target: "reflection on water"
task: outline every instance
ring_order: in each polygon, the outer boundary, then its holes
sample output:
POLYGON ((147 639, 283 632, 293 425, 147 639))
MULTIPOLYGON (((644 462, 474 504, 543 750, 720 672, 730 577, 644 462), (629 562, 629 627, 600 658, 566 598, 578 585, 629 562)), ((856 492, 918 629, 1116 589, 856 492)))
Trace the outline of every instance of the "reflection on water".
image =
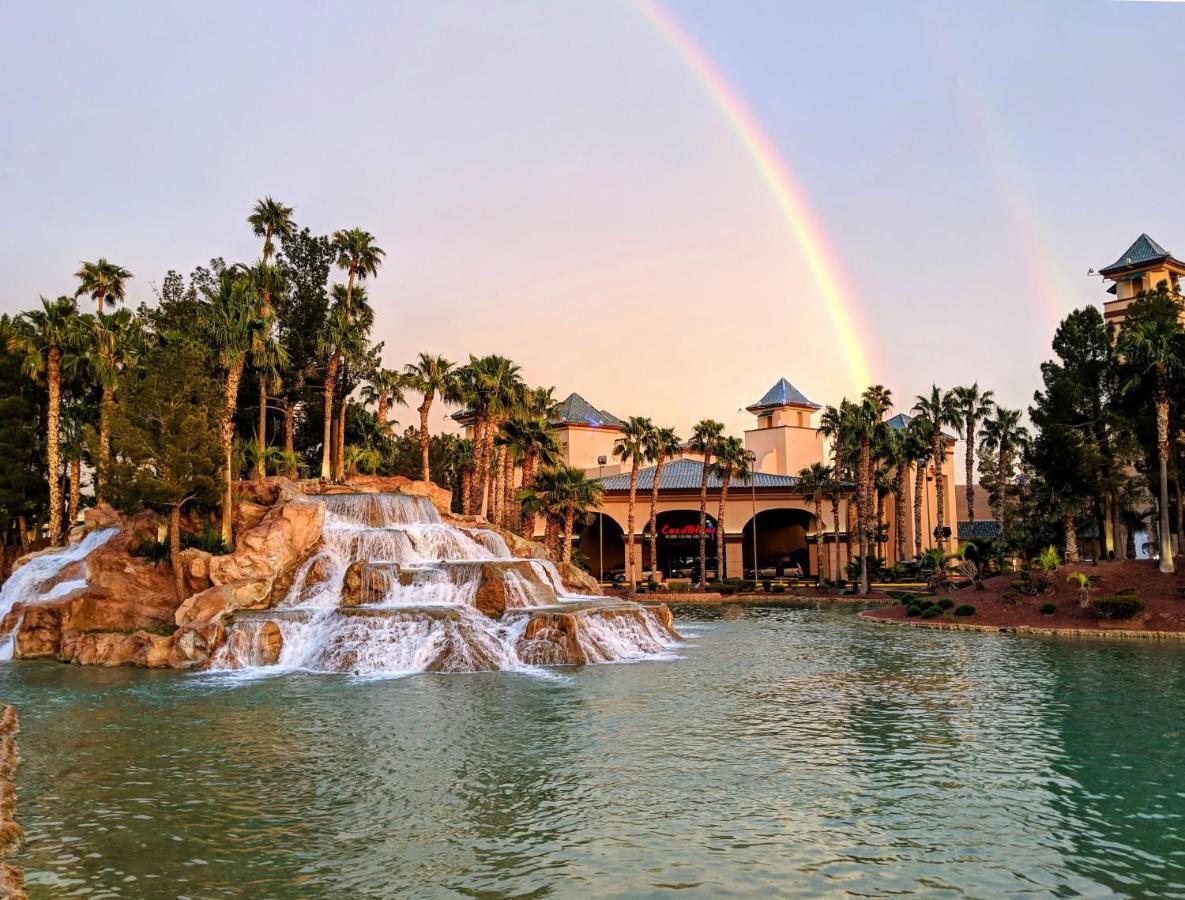
POLYGON ((637 896, 680 890, 689 895, 944 892, 988 896, 1012 893, 1179 895, 1185 890, 1184 646, 1091 643, 891 629, 859 623, 849 611, 736 610, 685 617, 692 640, 681 660, 567 670, 552 678, 506 673, 368 680, 292 675, 256 680, 26 663, 0 667, 0 694, 22 712, 19 815, 28 838, 20 857, 33 896, 215 897, 232 895, 307 897, 475 894, 637 896))

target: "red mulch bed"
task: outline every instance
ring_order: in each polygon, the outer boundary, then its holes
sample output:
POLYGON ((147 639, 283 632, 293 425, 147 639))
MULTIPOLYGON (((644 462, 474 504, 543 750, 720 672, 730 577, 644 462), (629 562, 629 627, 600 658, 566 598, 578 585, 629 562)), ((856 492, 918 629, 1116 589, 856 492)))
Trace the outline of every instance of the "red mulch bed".
POLYGON ((953 617, 953 609, 937 619, 907 618, 905 605, 897 604, 864 613, 865 617, 921 625, 946 623, 1005 627, 1012 626, 1119 631, 1185 631, 1185 598, 1177 593, 1178 587, 1185 587, 1185 560, 1177 559, 1177 573, 1170 575, 1160 574, 1155 561, 1137 560, 1102 562, 1097 565, 1062 566, 1053 576, 1053 591, 1047 595, 1034 597, 1019 595, 1012 586, 1017 576, 1004 575, 985 580, 983 592, 966 587, 948 594, 956 605, 967 603, 978 608, 975 616, 953 617), (1082 571, 1096 579, 1092 600, 1132 587, 1146 605, 1146 612, 1134 620, 1104 620, 1099 618, 1092 607, 1081 608, 1078 603, 1076 585, 1065 580, 1073 571, 1082 571), (1048 616, 1040 612, 1041 605, 1051 602, 1057 606, 1056 612, 1048 616))

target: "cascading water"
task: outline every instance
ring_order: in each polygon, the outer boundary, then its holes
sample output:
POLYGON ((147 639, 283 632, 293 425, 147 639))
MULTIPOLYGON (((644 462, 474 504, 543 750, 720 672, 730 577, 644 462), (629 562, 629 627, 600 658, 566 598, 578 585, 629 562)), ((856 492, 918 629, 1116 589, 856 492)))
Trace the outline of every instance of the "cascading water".
MULTIPOLYGON (((342 494, 325 496, 326 512, 321 549, 300 568, 285 599, 272 609, 238 614, 210 667, 217 670, 251 668, 263 663, 268 629, 279 631, 281 651, 273 669, 392 675, 427 671, 467 671, 528 668, 520 652, 532 616, 542 611, 613 606, 599 599, 569 593, 552 561, 514 558, 501 535, 491 530, 458 528, 443 522, 433 505, 424 498, 394 494, 342 494), (501 615, 495 618, 481 609, 480 593, 496 590, 501 615)), ((641 658, 666 653, 678 638, 649 610, 631 610, 631 615, 592 616, 573 641, 591 662, 641 658)), ((531 649, 541 644, 533 635, 531 649)))
MULTIPOLYGON (((58 599, 86 586, 85 558, 119 532, 116 528, 108 528, 91 531, 78 544, 35 556, 14 572, 0 588, 0 623, 4 620, 18 603, 26 606, 58 599), (72 577, 55 582, 66 568, 74 563, 79 565, 72 577)), ((19 627, 19 620, 4 635, 0 644, 0 660, 12 659, 13 638, 19 627)))

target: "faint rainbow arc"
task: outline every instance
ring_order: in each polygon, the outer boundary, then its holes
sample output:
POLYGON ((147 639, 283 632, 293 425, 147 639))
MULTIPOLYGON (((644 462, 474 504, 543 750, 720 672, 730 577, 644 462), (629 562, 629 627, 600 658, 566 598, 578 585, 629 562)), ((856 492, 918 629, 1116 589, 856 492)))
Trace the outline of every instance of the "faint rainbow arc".
POLYGON ((822 299, 841 346, 848 373, 855 389, 860 390, 872 383, 871 369, 879 368, 874 347, 856 313, 857 301, 836 254, 803 192, 776 148, 740 98, 709 58, 672 17, 654 0, 635 0, 637 8, 660 36, 671 45, 693 75, 703 91, 734 131, 772 195, 798 246, 813 281, 822 299))

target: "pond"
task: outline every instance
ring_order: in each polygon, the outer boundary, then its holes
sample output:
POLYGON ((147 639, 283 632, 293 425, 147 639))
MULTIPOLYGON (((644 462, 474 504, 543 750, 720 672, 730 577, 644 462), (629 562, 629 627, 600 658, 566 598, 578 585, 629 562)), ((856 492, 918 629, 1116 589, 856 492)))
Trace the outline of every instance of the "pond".
POLYGON ((21 715, 18 817, 27 834, 18 856, 32 897, 275 897, 536 895, 613 896, 860 893, 1180 895, 1185 889, 1185 645, 1071 641, 888 628, 859 621, 850 609, 679 610, 689 641, 678 659, 553 671, 370 679, 288 673, 274 678, 89 668, 26 662, 0 666, 0 693, 21 715))

